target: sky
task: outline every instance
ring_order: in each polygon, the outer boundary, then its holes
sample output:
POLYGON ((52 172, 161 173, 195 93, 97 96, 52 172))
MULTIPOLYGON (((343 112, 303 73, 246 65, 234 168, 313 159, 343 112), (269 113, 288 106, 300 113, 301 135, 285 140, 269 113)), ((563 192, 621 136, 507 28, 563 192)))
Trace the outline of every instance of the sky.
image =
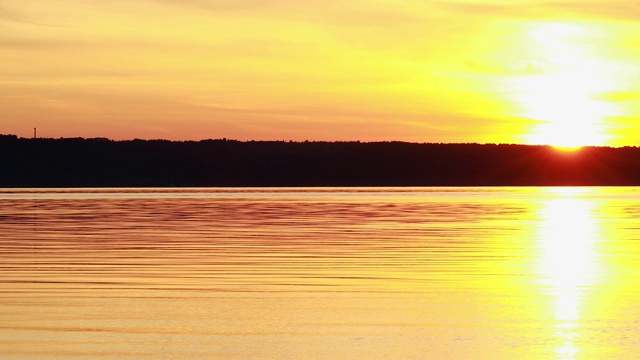
POLYGON ((640 145, 640 17, 640 3, 634 0, 487 0, 349 0, 0 0, 0 133, 31 137, 36 126, 40 137, 90 137, 192 140, 225 138, 243 140, 276 140, 456 142, 549 144, 561 146, 598 145, 618 146, 640 145))

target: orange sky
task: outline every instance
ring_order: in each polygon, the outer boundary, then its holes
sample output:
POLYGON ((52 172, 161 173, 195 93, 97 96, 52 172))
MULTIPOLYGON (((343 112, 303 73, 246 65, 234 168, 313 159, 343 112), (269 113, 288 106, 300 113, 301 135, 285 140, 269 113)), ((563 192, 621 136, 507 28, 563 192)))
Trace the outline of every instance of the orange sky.
POLYGON ((224 137, 245 140, 393 140, 427 142, 474 142, 541 143, 557 145, 640 145, 640 29, 640 2, 629 0, 555 0, 551 1, 505 0, 480 1, 466 0, 355 0, 349 1, 307 0, 0 0, 0 133, 30 137, 34 126, 43 137, 91 137, 193 140, 224 137))

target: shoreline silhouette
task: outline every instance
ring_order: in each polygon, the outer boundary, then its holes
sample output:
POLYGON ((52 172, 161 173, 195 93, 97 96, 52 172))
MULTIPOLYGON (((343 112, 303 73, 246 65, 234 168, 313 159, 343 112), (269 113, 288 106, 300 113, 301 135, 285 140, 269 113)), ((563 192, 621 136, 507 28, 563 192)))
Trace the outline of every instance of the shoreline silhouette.
POLYGON ((244 187, 414 186, 640 186, 640 148, 627 146, 618 148, 588 146, 572 151, 562 151, 550 146, 509 144, 377 142, 263 141, 242 141, 222 139, 194 141, 146 140, 139 139, 118 141, 103 138, 20 138, 14 135, 0 135, 0 187, 244 187))

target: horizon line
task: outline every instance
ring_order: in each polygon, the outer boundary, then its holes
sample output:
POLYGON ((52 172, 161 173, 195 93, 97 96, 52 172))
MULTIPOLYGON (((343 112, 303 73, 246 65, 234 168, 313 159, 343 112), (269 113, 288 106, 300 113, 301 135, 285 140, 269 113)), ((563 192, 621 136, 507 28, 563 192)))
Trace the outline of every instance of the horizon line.
POLYGON ((503 142, 497 143, 487 142, 483 143, 479 142, 421 142, 397 140, 380 140, 372 141, 350 140, 282 140, 284 139, 276 140, 257 140, 259 139, 244 140, 232 139, 224 137, 220 138, 205 138, 198 140, 193 139, 185 140, 173 140, 162 138, 151 138, 115 139, 104 137, 60 137, 56 138, 52 137, 23 137, 13 134, 0 134, 0 137, 11 137, 20 140, 94 140, 116 142, 141 141, 158 141, 179 143, 190 142, 221 141, 238 142, 242 143, 261 142, 300 143, 350 143, 369 144, 392 143, 428 145, 497 145, 527 146, 536 147, 549 147, 561 151, 576 151, 585 148, 637 148, 637 145, 612 146, 606 145, 584 145, 573 147, 567 147, 548 144, 537 144, 515 143, 503 142))

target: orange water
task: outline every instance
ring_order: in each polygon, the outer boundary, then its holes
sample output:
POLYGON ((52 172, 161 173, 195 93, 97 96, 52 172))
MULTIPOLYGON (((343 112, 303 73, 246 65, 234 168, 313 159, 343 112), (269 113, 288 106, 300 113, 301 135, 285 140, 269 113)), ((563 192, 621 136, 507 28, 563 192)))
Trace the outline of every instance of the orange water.
POLYGON ((640 188, 442 188, 204 189, 0 189, 0 358, 15 359, 205 359, 571 359, 634 358, 640 345, 640 198, 640 188))

